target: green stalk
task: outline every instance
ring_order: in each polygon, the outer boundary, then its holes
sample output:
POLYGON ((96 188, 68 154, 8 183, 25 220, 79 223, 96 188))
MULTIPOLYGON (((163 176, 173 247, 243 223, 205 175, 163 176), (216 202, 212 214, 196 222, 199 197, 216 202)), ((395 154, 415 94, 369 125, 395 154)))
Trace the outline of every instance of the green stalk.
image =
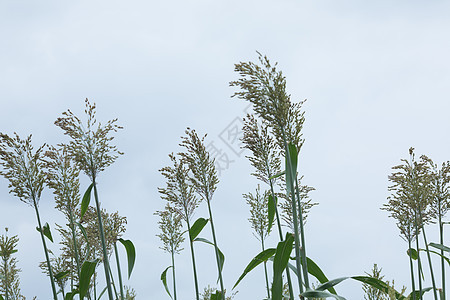
POLYGON ((220 267, 219 254, 216 238, 214 226, 213 221, 212 213, 210 205, 210 200, 211 199, 207 198, 207 202, 210 219, 211 228, 212 232, 214 245, 215 249, 216 259, 219 275, 219 280, 221 289, 222 299, 225 300, 225 295, 223 283, 222 274, 220 267))
MULTIPOLYGON (((296 266, 299 273, 302 268, 305 281, 305 286, 308 291, 309 288, 308 275, 306 267, 306 256, 304 244, 302 244, 302 249, 300 249, 299 232, 299 228, 297 212, 297 204, 295 198, 295 190, 293 182, 298 180, 294 175, 294 171, 291 164, 290 152, 285 137, 283 137, 285 146, 285 150, 287 163, 286 175, 290 177, 291 203, 292 207, 294 231, 294 237, 296 260, 296 266), (305 261, 302 266, 300 262, 300 258, 305 261)), ((300 276, 298 276, 298 280, 300 292, 301 294, 303 291, 303 284, 302 280, 300 276)), ((302 238, 303 243, 304 241, 303 222, 301 220, 300 225, 302 238)), ((301 208, 299 208, 300 218, 301 216, 301 208)), ((284 136, 284 129, 283 134, 284 136)))
POLYGON ((58 299, 54 281, 53 272, 50 263, 50 261, 46 244, 41 223, 36 201, 34 196, 33 194, 33 198, 34 206, 37 218, 41 238, 43 245, 46 258, 47 266, 49 271, 49 275, 51 283, 52 291, 54 300, 58 299))
MULTIPOLYGON (((265 277, 267 293, 267 299, 270 299, 270 293, 268 277, 267 267, 267 263, 268 262, 264 261, 264 267, 265 277)), ((263 235, 261 235, 261 239, 262 251, 264 251, 265 250, 264 243, 263 235)))
POLYGON ((3 259, 4 263, 4 274, 5 272, 4 280, 5 290, 5 294, 6 300, 9 300, 8 291, 8 284, 7 263, 7 259, 6 257, 7 253, 4 253, 4 255, 5 255, 3 259))
POLYGON ((104 234, 104 231, 102 222, 100 204, 98 198, 98 194, 95 179, 95 177, 93 177, 92 182, 93 184, 95 200, 96 204, 98 221, 101 241, 102 242, 103 258, 103 262, 105 273, 106 281, 108 292, 109 300, 114 300, 113 294, 111 286, 111 280, 109 270, 109 262, 107 254, 106 245, 104 234))
POLYGON ((123 300, 125 299, 124 295, 123 286, 122 278, 120 265, 118 252, 117 248, 117 244, 115 241, 114 246, 114 248, 116 259, 118 274, 120 290, 121 300, 123 300))
MULTIPOLYGON (((197 275, 194 250, 193 243, 193 242, 189 234, 190 249, 191 251, 191 256, 192 260, 194 277, 194 281, 196 293, 196 299, 199 300, 200 300, 199 295, 199 291, 197 275)), ((186 218, 186 221, 188 229, 188 233, 189 233, 191 229, 189 220, 190 219, 186 218)), ((185 210, 186 212, 186 209, 185 210)))
POLYGON ((305 240, 304 228, 303 219, 303 213, 301 208, 301 204, 299 190, 297 178, 297 175, 295 178, 295 185, 297 197, 299 213, 300 221, 300 228, 301 246, 302 244, 301 250, 302 262, 303 270, 305 281, 307 288, 309 287, 309 281, 307 269, 307 261, 306 257, 305 240))
POLYGON ((435 300, 438 300, 437 291, 435 281, 434 274, 432 266, 431 258, 427 241, 426 236, 425 229, 423 225, 422 228, 423 236, 427 254, 430 270, 432 282, 433 290, 435 300))
POLYGON ((118 294, 116 288, 116 287, 112 273, 111 266, 108 264, 109 273, 111 277, 111 283, 114 291, 115 299, 119 299, 118 294))
MULTIPOLYGON (((272 199, 274 203, 276 217, 279 236, 281 242, 284 240, 278 211, 273 185, 273 179, 270 179, 272 177, 270 172, 269 169, 267 162, 266 163, 267 171, 268 171, 270 186, 272 197, 272 199)), ((287 267, 286 270, 286 275, 288 284, 290 299, 294 299, 294 295, 293 292, 291 279, 290 274, 289 267, 287 267)), ((302 276, 300 272, 298 272, 298 276, 302 276)))
MULTIPOLYGON (((413 263, 411 255, 409 255, 410 267, 410 271, 412 286, 412 291, 414 292, 415 290, 415 282, 414 278, 413 263)), ((412 249, 411 240, 409 237, 408 242, 409 249, 412 249)), ((413 293, 413 300, 416 300, 416 296, 415 293, 413 293)), ((420 277, 420 274, 419 275, 420 277)))
POLYGON ((419 248, 418 233, 417 216, 417 212, 414 212, 415 223, 416 235, 416 249, 418 257, 417 262, 418 260, 418 273, 419 291, 420 292, 419 295, 420 299, 423 299, 422 293, 422 289, 421 270, 421 262, 419 248))
POLYGON ((177 300, 176 287, 176 282, 175 267, 174 252, 173 245, 172 248, 171 254, 172 260, 172 266, 173 280, 174 296, 174 300, 177 300))
MULTIPOLYGON (((446 298, 445 278, 445 271, 444 256, 444 252, 445 251, 441 250, 441 262, 442 288, 442 296, 443 294, 442 300, 445 300, 446 298)), ((440 244, 443 245, 443 226, 441 218, 441 215, 439 215, 440 236, 440 244)))
POLYGON ((73 240, 74 248, 75 259, 77 267, 77 271, 78 279, 80 279, 80 270, 81 270, 77 245, 75 229, 73 213, 72 209, 69 204, 70 225, 70 227, 72 232, 72 236, 73 240))

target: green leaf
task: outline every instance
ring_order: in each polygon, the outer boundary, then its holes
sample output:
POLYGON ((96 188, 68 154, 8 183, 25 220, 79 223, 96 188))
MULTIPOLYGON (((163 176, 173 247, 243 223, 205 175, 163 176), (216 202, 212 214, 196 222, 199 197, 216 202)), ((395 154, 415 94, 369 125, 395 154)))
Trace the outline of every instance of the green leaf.
POLYGON ((330 298, 330 297, 334 298, 338 300, 346 300, 346 298, 327 292, 319 290, 309 290, 301 294, 305 299, 316 298, 330 298))
MULTIPOLYGON (((433 287, 427 287, 429 288, 424 288, 422 289, 422 293, 419 292, 421 291, 415 291, 410 293, 409 298, 409 299, 413 299, 413 294, 415 295, 416 299, 417 299, 426 292, 427 292, 433 289, 431 288, 433 287)), ((402 297, 404 298, 398 298, 401 299, 406 299, 406 297, 402 297)))
POLYGON ((209 220, 209 219, 200 218, 196 220, 190 229, 189 233, 190 239, 192 242, 198 236, 209 220))
POLYGON ((320 285, 314 290, 317 290, 322 291, 327 290, 332 287, 349 278, 350 277, 343 277, 335 279, 334 279, 320 285))
POLYGON ((436 248, 440 250, 447 251, 445 252, 450 252, 450 248, 446 246, 441 244, 431 243, 430 242, 429 246, 436 248))
POLYGON ((0 295, 0 300, 4 300, 5 299, 1 296, 3 295, 0 295))
MULTIPOLYGON (((217 247, 217 249, 219 253, 219 272, 222 272, 225 259, 225 257, 221 250, 217 247)), ((197 238, 193 241, 198 241, 206 243, 211 245, 215 247, 214 243, 213 243, 206 239, 202 238, 197 238)))
POLYGON ((68 300, 73 300, 74 296, 79 293, 78 290, 74 290, 74 291, 66 293, 65 298, 63 299, 68 300))
POLYGON ((135 247, 133 243, 129 240, 123 240, 121 237, 119 240, 125 248, 127 253, 128 269, 128 279, 129 279, 133 270, 135 262, 136 256, 135 247))
MULTIPOLYGON (((388 284, 376 278, 365 276, 353 276, 352 279, 356 280, 369 285, 387 294, 388 294, 390 289, 392 289, 388 284)), ((402 296, 400 293, 395 290, 394 289, 396 299, 404 299, 407 297, 402 296)))
POLYGON ((216 289, 216 293, 211 295, 211 296, 210 300, 220 300, 222 299, 222 295, 221 291, 217 290, 216 289))
MULTIPOLYGON (((441 257, 450 265, 450 259, 444 255, 441 254, 441 253, 431 250, 428 251, 432 253, 433 253, 441 257)), ((420 249, 425 251, 427 250, 424 249, 420 249)))
POLYGON ((294 237, 293 235, 288 233, 285 240, 278 243, 278 244, 273 262, 273 273, 272 296, 272 300, 281 300, 282 298, 283 283, 282 282, 282 274, 286 267, 293 247, 294 237))
POLYGON ((275 254, 276 250, 277 249, 271 248, 270 248, 263 251, 253 258, 252 260, 247 266, 238 280, 235 284, 232 289, 234 289, 243 278, 252 270, 261 263, 266 261, 275 254))
POLYGON ((279 177, 280 177, 285 174, 285 171, 282 171, 278 173, 277 174, 270 177, 269 180, 275 179, 279 177))
POLYGON ((296 176, 297 168, 297 161, 298 155, 296 147, 292 144, 290 142, 287 146, 288 153, 286 153, 286 157, 285 161, 286 165, 286 186, 289 194, 290 193, 294 193, 295 180, 296 176), (289 162, 289 158, 290 160, 290 165, 289 162))
MULTIPOLYGON (((48 223, 45 223, 45 224, 42 229, 43 229, 43 235, 48 238, 51 242, 53 242, 52 233, 51 235, 50 227, 48 223)), ((39 232, 41 232, 40 228, 38 227, 36 227, 36 230, 39 232)))
POLYGON ((67 276, 70 272, 71 271, 64 271, 60 272, 55 275, 54 276, 55 279, 58 280, 63 278, 67 276))
POLYGON ((268 222, 269 220, 268 227, 268 232, 270 232, 274 222, 275 213, 277 204, 277 198, 275 195, 275 200, 273 200, 273 198, 271 194, 270 194, 268 198, 268 222))
POLYGON ((107 287, 105 287, 100 294, 98 298, 98 300, 100 300, 100 298, 104 295, 107 290, 107 287))
POLYGON ((93 183, 91 183, 87 189, 83 197, 81 204, 81 218, 83 218, 83 217, 86 212, 90 202, 91 192, 91 191, 93 187, 93 183))
POLYGON ((94 274, 96 267, 99 261, 97 258, 96 260, 92 261, 85 261, 82 266, 81 269, 80 273, 79 288, 80 298, 83 299, 83 297, 87 294, 89 287, 92 275, 94 274))
POLYGON ((161 276, 161 280, 164 286, 166 291, 170 297, 172 299, 173 299, 169 291, 169 289, 167 285, 167 271, 171 268, 173 267, 171 266, 167 267, 162 273, 161 276))
MULTIPOLYGON (((308 273, 312 275, 322 284, 323 284, 330 281, 329 280, 325 275, 324 273, 316 263, 311 259, 307 257, 307 263, 308 273)), ((328 291, 333 294, 337 295, 337 293, 333 287, 332 286, 328 288, 328 291)))
POLYGON ((413 248, 409 248, 407 251, 407 255, 411 257, 413 260, 417 260, 418 258, 418 252, 413 248))

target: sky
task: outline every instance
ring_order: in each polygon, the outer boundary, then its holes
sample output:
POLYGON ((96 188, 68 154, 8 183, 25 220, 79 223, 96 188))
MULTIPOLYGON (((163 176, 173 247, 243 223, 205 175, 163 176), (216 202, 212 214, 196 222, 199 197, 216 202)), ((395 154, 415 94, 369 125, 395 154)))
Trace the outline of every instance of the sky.
MULTIPOLYGON (((254 191, 258 183, 250 174, 252 169, 243 152, 227 137, 227 130, 237 125, 249 109, 247 103, 230 96, 237 90, 229 86, 229 82, 238 78, 233 65, 242 61, 257 61, 257 50, 277 63, 287 80, 287 89, 293 101, 307 100, 305 104, 304 144, 299 157, 299 171, 304 177, 304 183, 314 187, 311 197, 318 205, 311 210, 306 227, 307 253, 330 278, 365 274, 377 263, 388 281, 395 280, 396 287, 409 286, 409 262, 406 255, 407 245, 400 237, 394 221, 380 207, 387 202, 390 168, 408 156, 408 148, 415 147, 417 155, 426 154, 439 164, 450 159, 449 123, 450 42, 448 38, 450 3, 446 1, 329 1, 322 0, 240 1, 18 1, 1 0, 0 8, 0 132, 10 134, 17 132, 22 138, 32 133, 34 146, 67 142, 67 137, 52 123, 68 108, 81 117, 86 97, 97 104, 97 117, 102 123, 114 118, 125 128, 115 135, 114 143, 124 154, 98 178, 101 206, 128 218, 125 236, 136 245, 137 260, 134 272, 127 284, 135 289, 139 299, 169 299, 160 280, 161 273, 170 263, 170 256, 162 251, 155 211, 163 209, 164 203, 156 189, 166 184, 158 170, 170 164, 168 153, 181 151, 178 145, 187 126, 207 136, 206 143, 214 146, 231 160, 220 173, 220 182, 212 204, 219 246, 225 255, 224 282, 229 291, 248 263, 259 251, 259 242, 254 238, 248 221, 249 211, 242 194, 254 191)), ((21 269, 21 289, 26 298, 50 299, 51 291, 48 280, 37 266, 44 258, 33 209, 9 194, 7 179, 0 179, 0 228, 9 227, 9 234, 19 236, 18 265, 21 269)), ((178 299, 195 299, 188 244, 176 258, 178 299)), ((263 271, 261 267, 251 273, 238 285, 235 299, 262 299, 265 295, 263 271)), ((200 287, 215 286, 216 269, 212 247, 197 245, 200 287)), ((52 225, 64 222, 62 214, 56 210, 51 191, 45 190, 39 206, 42 219, 52 225)), ((363 299, 361 283, 346 280, 335 289, 347 299, 363 299)), ((429 227, 429 241, 437 241, 437 229, 429 227)), ((196 213, 196 217, 207 217, 204 203, 196 213)), ((269 237, 268 246, 276 248, 276 235, 269 237)), ((81 179, 82 191, 89 185, 88 180, 84 175, 81 179)), ((55 243, 49 247, 56 252, 59 246, 55 243)), ((203 236, 210 239, 210 232, 205 229, 203 236)), ((427 277, 425 286, 432 286, 427 277)))

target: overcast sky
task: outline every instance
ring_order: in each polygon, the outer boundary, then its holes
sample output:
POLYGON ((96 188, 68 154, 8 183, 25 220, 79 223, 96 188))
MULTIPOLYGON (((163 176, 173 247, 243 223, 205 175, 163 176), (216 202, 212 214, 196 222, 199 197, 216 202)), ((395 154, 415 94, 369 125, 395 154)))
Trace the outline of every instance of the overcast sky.
MULTIPOLYGON (((439 163, 450 159, 449 123, 450 65, 450 3, 446 1, 266 1, 39 1, 1 0, 0 8, 0 131, 24 137, 31 133, 36 146, 68 141, 53 123, 67 108, 82 116, 86 97, 97 104, 99 121, 117 118, 124 129, 116 134, 115 144, 126 153, 99 177, 100 201, 109 212, 116 211, 129 219, 124 237, 133 241, 137 249, 137 264, 129 284, 137 291, 138 299, 169 299, 159 279, 161 273, 170 263, 170 256, 162 251, 154 212, 165 207, 156 189, 166 184, 158 170, 169 164, 168 153, 180 151, 178 145, 186 127, 194 128, 201 134, 208 133, 207 141, 222 150, 233 161, 221 173, 219 186, 212 203, 219 246, 225 255, 224 283, 229 291, 251 258, 259 252, 259 242, 253 237, 248 220, 249 213, 242 194, 256 189, 257 181, 249 175, 252 170, 243 153, 228 143, 222 132, 239 121, 248 105, 242 101, 229 98, 236 91, 227 84, 238 77, 233 70, 235 62, 257 60, 256 50, 276 61, 287 78, 287 88, 294 101, 308 99, 304 106, 306 120, 303 133, 306 140, 301 152, 299 168, 305 183, 316 188, 311 197, 320 204, 311 211, 306 228, 307 255, 317 262, 329 278, 364 274, 377 262, 388 280, 394 279, 397 287, 410 286, 407 245, 399 236, 395 223, 380 207, 386 202, 388 179, 392 167, 408 156, 408 147, 415 146, 417 155, 426 154, 439 163)), ((44 258, 33 209, 8 194, 8 181, 0 179, 0 233, 6 227, 20 238, 18 254, 22 292, 27 298, 50 299, 51 291, 48 281, 37 266, 44 258)), ((188 244, 182 254, 176 257, 179 299, 195 299, 188 244)), ((263 271, 260 267, 248 275, 240 284, 235 299, 262 299, 265 295, 263 271)), ((215 284, 216 268, 212 247, 197 245, 199 280, 201 287, 215 284)), ((45 191, 40 206, 42 220, 51 224, 64 222, 62 214, 55 210, 51 192, 45 191)), ((360 283, 348 281, 337 286, 337 291, 348 299, 363 299, 360 283)), ((429 228, 429 241, 437 241, 436 229, 429 228)), ((203 204, 195 216, 207 217, 203 204)), ((268 242, 268 247, 277 247, 275 234, 268 242)), ((211 238, 209 230, 204 230, 203 237, 211 238)), ((89 182, 82 177, 82 190, 89 182)), ((432 286, 428 277, 424 286, 432 286)), ((49 247, 57 252, 58 244, 49 247)))

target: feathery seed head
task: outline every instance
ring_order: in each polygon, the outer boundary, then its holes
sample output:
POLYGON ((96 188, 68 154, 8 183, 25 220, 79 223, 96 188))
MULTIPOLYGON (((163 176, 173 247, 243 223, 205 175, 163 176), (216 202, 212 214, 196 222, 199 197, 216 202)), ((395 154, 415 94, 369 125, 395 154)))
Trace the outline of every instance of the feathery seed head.
POLYGON ((0 170, 0 174, 9 180, 9 184, 10 192, 16 196, 22 201, 34 207, 38 205, 44 185, 45 177, 42 168, 42 157, 44 145, 33 151, 31 139, 31 135, 26 138, 28 139, 22 140, 15 132, 14 137, 10 137, 6 134, 0 133, 0 166, 2 166, 2 170, 0 170))
POLYGON ((160 221, 158 221, 159 226, 161 233, 157 235, 163 243, 163 247, 161 249, 169 253, 179 253, 184 249, 181 246, 185 239, 181 230, 182 226, 181 217, 168 205, 167 204, 164 211, 158 211, 154 214, 160 216, 160 221))
POLYGON ((251 226, 255 232, 255 236, 258 240, 262 241, 271 233, 267 230, 269 225, 268 212, 268 206, 269 192, 267 191, 261 193, 259 184, 254 195, 253 193, 242 194, 247 203, 250 207, 250 216, 249 220, 251 224, 251 226))
POLYGON ((109 133, 116 132, 123 127, 116 125, 117 119, 110 120, 103 127, 100 122, 96 127, 97 122, 95 118, 95 104, 91 105, 86 97, 85 103, 86 107, 85 112, 87 116, 87 122, 85 127, 82 121, 69 110, 63 113, 63 117, 58 118, 54 124, 64 130, 66 135, 70 136, 72 140, 68 145, 68 152, 75 161, 78 167, 93 180, 97 177, 98 173, 102 171, 113 163, 123 153, 117 150, 116 146, 111 145, 111 141, 115 138, 109 133))
POLYGON ((182 162, 187 164, 192 174, 189 179, 193 185, 195 190, 203 200, 210 201, 217 187, 218 182, 219 182, 213 158, 211 158, 204 144, 204 140, 207 135, 200 139, 195 131, 187 128, 185 137, 183 137, 180 146, 186 148, 186 152, 179 153, 182 159, 182 162))

